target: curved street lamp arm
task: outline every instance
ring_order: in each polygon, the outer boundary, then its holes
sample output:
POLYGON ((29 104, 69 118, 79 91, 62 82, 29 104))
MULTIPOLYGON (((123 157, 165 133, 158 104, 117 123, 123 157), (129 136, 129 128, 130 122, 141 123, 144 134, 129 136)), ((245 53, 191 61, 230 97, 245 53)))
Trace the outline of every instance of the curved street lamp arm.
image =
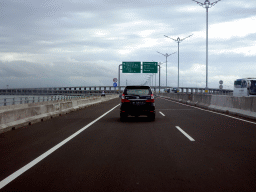
POLYGON ((173 54, 177 52, 174 52, 174 53, 168 54, 168 56, 169 56, 173 54))
POLYGON ((185 39, 190 37, 194 34, 190 35, 180 40, 181 41, 185 40, 185 39))
POLYGON ((166 55, 161 53, 157 51, 157 53, 162 54, 163 56, 167 56, 166 55))
POLYGON ((218 4, 216 3, 222 0, 218 0, 216 1, 212 3, 211 2, 211 6, 214 6, 216 4, 218 4))
POLYGON ((165 35, 164 36, 171 39, 175 41, 177 41, 177 40, 165 35))
POLYGON ((205 5, 204 4, 200 2, 193 0, 191 1, 193 1, 200 5, 201 6, 205 5))

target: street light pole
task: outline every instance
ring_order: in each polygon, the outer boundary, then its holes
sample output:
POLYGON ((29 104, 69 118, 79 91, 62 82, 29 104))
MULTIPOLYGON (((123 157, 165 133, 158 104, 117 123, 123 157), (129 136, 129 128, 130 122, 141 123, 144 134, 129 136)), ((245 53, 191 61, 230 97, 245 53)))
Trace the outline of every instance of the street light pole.
POLYGON ((177 52, 175 52, 171 54, 166 54, 168 53, 164 54, 163 54, 157 51, 157 53, 161 54, 166 57, 166 88, 167 86, 167 57, 168 57, 173 54, 175 53, 177 52))
MULTIPOLYGON (((160 65, 165 64, 162 62, 157 62, 159 67, 159 71, 160 69, 160 65)), ((155 87, 156 85, 156 76, 157 74, 155 72, 155 87)), ((156 62, 154 60, 151 61, 156 62)))
POLYGON ((148 86, 150 86, 151 80, 149 75, 147 78, 148 86))
POLYGON ((208 9, 215 5, 218 2, 222 0, 218 0, 212 3, 211 4, 209 0, 205 0, 205 2, 203 3, 193 0, 191 0, 195 2, 204 8, 206 8, 206 90, 208 90, 208 9))
POLYGON ((173 40, 177 42, 178 44, 178 88, 179 86, 179 43, 186 39, 187 38, 193 35, 194 34, 190 35, 189 36, 182 39, 181 40, 178 36, 177 40, 172 38, 165 35, 164 36, 173 40))
POLYGON ((148 78, 147 79, 148 83, 149 81, 149 86, 153 86, 153 74, 149 74, 148 78))

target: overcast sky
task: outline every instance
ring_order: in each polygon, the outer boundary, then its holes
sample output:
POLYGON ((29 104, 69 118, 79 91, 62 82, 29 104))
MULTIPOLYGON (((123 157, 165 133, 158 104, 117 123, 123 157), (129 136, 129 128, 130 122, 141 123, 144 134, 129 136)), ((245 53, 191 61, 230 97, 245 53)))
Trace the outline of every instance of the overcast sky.
MULTIPOLYGON (((178 78, 178 44, 174 40, 164 37, 164 34, 174 39, 181 39, 193 34, 192 36, 181 42, 179 47, 180 87, 206 87, 206 9, 191 0, 59 0, 0 0, 0 88, 23 88, 46 87, 113 85, 113 78, 118 78, 118 66, 124 61, 150 61, 165 62, 165 57, 157 52, 174 54, 168 57, 167 74, 168 86, 177 86, 178 78)), ((209 88, 219 88, 219 80, 224 80, 224 88, 233 89, 234 79, 246 77, 256 77, 256 0, 222 0, 209 9, 209 58, 208 62, 209 70, 209 88)), ((142 84, 146 82, 148 74, 121 74, 121 85, 129 84, 142 84)), ((166 63, 161 66, 161 84, 166 86, 166 63)))

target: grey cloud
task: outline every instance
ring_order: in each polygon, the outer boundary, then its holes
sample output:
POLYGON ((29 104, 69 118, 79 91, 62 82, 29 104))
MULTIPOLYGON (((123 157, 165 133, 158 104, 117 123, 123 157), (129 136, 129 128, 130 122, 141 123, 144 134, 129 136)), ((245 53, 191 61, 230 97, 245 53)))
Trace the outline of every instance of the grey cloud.
MULTIPOLYGON (((197 31, 205 31, 205 10, 194 2, 190 0, 163 0, 159 1, 147 0, 132 1, 124 0, 120 1, 114 0, 81 1, 55 0, 48 1, 34 0, 25 0, 21 1, 11 0, 3 0, 0 4, 0 52, 3 60, 0 64, 0 73, 4 85, 10 81, 18 86, 54 86, 67 85, 107 83, 103 78, 110 79, 117 75, 117 67, 123 60, 154 61, 165 61, 164 57, 155 52, 171 53, 177 50, 177 43, 167 39, 162 35, 167 35, 174 38, 185 36, 197 31), (153 30, 154 32, 147 36, 154 40, 157 39, 158 44, 152 47, 137 48, 146 39, 138 33, 145 30, 153 30), (3 61, 6 60, 5 54, 18 54, 22 55, 22 61, 12 61, 18 58, 8 59, 9 63, 3 61), (177 11, 183 7, 194 7, 198 6, 197 11, 177 11), (104 64, 116 62, 116 69, 104 64), (126 50, 131 51, 120 55, 119 50, 126 50), (137 21, 143 22, 135 25, 137 21)), ((216 54, 210 51, 216 50, 220 51, 244 47, 255 41, 255 34, 250 34, 242 38, 231 35, 232 39, 209 39, 209 64, 217 70, 210 75, 239 74, 240 67, 246 63, 241 75, 246 73, 246 67, 253 67, 254 55, 227 53, 216 54)), ((209 10, 209 25, 216 24, 254 16, 256 3, 252 3, 248 6, 238 6, 249 2, 244 0, 238 0, 231 3, 227 1, 221 1, 209 10)), ((190 37, 191 39, 180 44, 180 68, 184 73, 196 63, 205 64, 205 38, 190 37)), ((169 57, 170 67, 177 68, 177 55, 169 57)), ((142 77, 136 76, 138 82, 143 81, 142 77)), ((124 75, 125 79, 133 76, 124 75)))
POLYGON ((91 78, 97 78, 101 79, 108 78, 112 78, 113 71, 117 70, 112 70, 94 63, 93 64, 79 63, 56 63, 52 65, 44 65, 35 63, 31 63, 22 61, 15 61, 11 62, 0 62, 0 74, 2 81, 2 88, 7 84, 12 85, 22 85, 25 87, 30 87, 28 86, 37 87, 40 85, 44 84, 44 82, 48 82, 48 86, 79 86, 70 84, 69 79, 75 77, 86 78, 90 79, 91 78))

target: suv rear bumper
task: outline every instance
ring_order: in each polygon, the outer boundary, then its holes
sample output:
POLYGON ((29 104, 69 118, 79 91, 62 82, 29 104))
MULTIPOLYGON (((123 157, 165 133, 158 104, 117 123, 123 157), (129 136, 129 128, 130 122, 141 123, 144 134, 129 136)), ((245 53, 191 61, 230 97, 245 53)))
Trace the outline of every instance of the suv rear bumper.
POLYGON ((123 113, 127 115, 137 116, 142 115, 147 115, 155 113, 155 108, 154 103, 148 103, 147 105, 139 106, 130 105, 129 103, 121 103, 120 112, 121 113, 123 113))

